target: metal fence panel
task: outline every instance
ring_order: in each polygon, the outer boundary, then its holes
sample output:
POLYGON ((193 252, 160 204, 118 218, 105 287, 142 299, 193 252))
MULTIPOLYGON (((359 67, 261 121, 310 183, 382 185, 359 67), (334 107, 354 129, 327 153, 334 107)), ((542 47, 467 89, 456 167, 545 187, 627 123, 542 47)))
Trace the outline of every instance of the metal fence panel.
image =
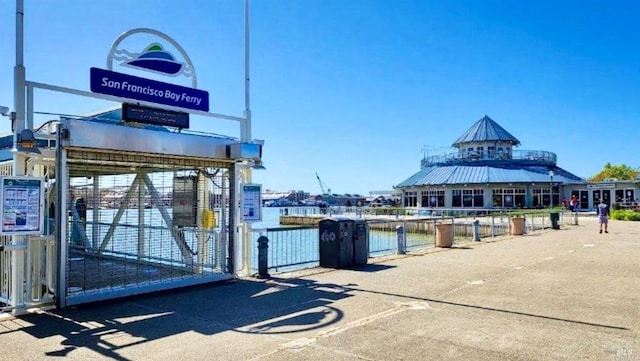
POLYGON ((228 260, 229 225, 232 212, 228 206, 233 203, 229 189, 230 179, 229 164, 208 160, 200 160, 126 154, 74 151, 69 152, 67 181, 69 191, 66 195, 69 208, 66 215, 65 251, 67 260, 65 273, 67 305, 93 301, 211 281, 233 276, 227 266, 228 260), (182 183, 175 180, 191 179, 193 188, 198 190, 199 197, 190 202, 183 197, 182 183), (186 212, 187 217, 174 221, 175 212, 186 212), (205 212, 210 220, 205 224, 205 212))
MULTIPOLYGON (((358 209, 342 207, 333 207, 323 210, 291 207, 281 211, 281 216, 292 215, 312 217, 318 215, 347 216, 367 219, 369 231, 369 257, 378 257, 399 252, 398 227, 402 228, 402 241, 407 252, 424 250, 435 246, 436 232, 436 223, 447 222, 453 224, 453 244, 463 244, 474 240, 474 221, 478 220, 478 233, 481 240, 511 234, 510 220, 515 214, 511 211, 497 210, 465 210, 461 209, 419 210, 410 209, 396 210, 383 209, 378 212, 374 209, 358 209), (384 213, 383 217, 378 213, 384 213)), ((316 267, 319 263, 319 251, 318 228, 311 226, 303 227, 282 227, 253 230, 252 245, 256 250, 251 263, 254 270, 258 269, 257 242, 258 236, 265 236, 269 239, 268 256, 268 268, 277 272, 316 267)), ((525 227, 527 232, 550 228, 549 211, 533 211, 529 212, 515 213, 525 218, 525 227)))

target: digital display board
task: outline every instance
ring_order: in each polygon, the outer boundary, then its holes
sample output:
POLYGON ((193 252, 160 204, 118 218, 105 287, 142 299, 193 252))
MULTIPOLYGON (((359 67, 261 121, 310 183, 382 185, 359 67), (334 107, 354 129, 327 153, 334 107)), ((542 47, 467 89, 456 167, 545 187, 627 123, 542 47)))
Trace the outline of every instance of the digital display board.
POLYGON ((133 104, 123 103, 122 110, 122 120, 129 122, 133 122, 154 125, 166 126, 180 128, 189 128, 189 113, 173 111, 149 107, 133 104))

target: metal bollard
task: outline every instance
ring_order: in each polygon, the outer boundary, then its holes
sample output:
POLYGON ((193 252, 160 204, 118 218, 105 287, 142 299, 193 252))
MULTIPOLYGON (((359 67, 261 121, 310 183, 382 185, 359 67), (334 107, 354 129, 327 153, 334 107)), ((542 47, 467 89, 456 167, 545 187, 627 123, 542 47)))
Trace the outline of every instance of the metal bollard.
POLYGON ((478 219, 474 219, 472 223, 473 225, 473 240, 476 241, 480 241, 480 237, 479 226, 480 221, 478 219))
POLYGON ((268 272, 268 245, 269 241, 267 236, 260 236, 258 239, 258 271, 257 278, 269 278, 270 276, 268 272))
POLYGON ((577 226, 578 224, 578 214, 577 212, 573 212, 572 215, 572 224, 577 226))
POLYGON ((405 238, 404 228, 401 224, 396 227, 397 237, 397 254, 405 254, 406 252, 405 247, 406 249, 405 238))

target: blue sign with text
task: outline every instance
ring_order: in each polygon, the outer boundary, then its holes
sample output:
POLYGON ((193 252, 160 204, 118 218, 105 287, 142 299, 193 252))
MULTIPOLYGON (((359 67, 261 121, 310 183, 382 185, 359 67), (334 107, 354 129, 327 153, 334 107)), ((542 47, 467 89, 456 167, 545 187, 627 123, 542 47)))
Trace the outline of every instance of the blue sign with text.
POLYGON ((206 91, 153 80, 97 68, 90 68, 90 86, 92 92, 97 93, 133 99, 172 106, 209 112, 209 93, 206 91))

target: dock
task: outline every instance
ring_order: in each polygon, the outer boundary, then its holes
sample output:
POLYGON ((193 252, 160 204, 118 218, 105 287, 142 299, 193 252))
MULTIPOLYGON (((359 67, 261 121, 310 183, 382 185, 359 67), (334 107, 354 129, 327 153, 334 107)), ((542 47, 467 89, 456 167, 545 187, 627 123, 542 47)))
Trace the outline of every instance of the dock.
POLYGON ((558 230, 547 229, 523 236, 507 236, 445 249, 435 249, 423 254, 393 255, 353 269, 335 269, 315 268, 265 279, 243 278, 231 281, 63 310, 43 311, 0 322, 0 345, 6 360, 64 358, 68 360, 293 360, 517 360, 605 360, 636 361, 640 352, 640 288, 640 243, 637 238, 638 222, 609 221, 609 234, 598 234, 597 218, 583 218, 579 226, 558 230))

